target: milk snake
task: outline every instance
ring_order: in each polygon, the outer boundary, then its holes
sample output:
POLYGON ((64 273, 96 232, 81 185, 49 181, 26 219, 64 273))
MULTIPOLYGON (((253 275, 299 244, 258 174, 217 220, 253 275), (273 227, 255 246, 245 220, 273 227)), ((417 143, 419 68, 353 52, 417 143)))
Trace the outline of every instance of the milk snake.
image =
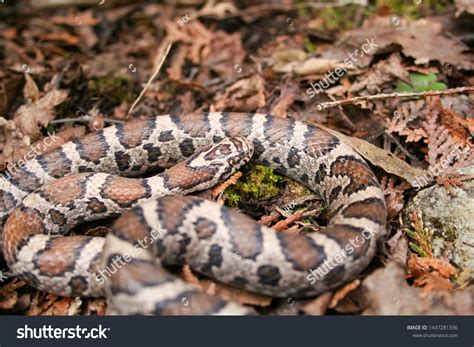
POLYGON ((263 114, 214 112, 197 114, 174 114, 130 121, 123 125, 114 125, 70 142, 53 151, 27 161, 20 171, 0 180, 0 221, 8 218, 3 229, 4 256, 11 270, 18 276, 36 288, 64 296, 107 296, 109 313, 128 314, 248 314, 250 309, 206 294, 168 272, 162 265, 189 264, 195 271, 225 283, 251 291, 276 297, 305 298, 335 288, 359 275, 374 256, 377 242, 386 236, 386 208, 383 194, 376 177, 367 164, 356 152, 335 137, 310 124, 263 114), (196 197, 175 196, 206 188, 229 175, 250 158, 253 149, 253 160, 302 183, 321 197, 328 206, 329 224, 318 232, 294 235, 273 231, 239 212, 196 197), (119 214, 129 208, 114 224, 107 238, 83 236, 60 237, 81 221, 119 214), (327 265, 330 259, 332 266, 325 276, 314 280, 309 271, 327 265), (138 179, 128 178, 156 170, 165 170, 161 175, 138 179), (371 234, 349 252, 348 245, 365 233, 371 234))

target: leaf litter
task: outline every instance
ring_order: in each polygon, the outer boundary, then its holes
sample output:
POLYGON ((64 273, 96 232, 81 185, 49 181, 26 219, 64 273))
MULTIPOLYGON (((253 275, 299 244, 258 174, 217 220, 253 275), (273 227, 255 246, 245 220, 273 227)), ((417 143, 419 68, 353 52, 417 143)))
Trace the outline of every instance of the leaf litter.
MULTIPOLYGON (((348 6, 298 7, 290 1, 278 1, 273 5, 204 2, 200 5, 140 3, 109 1, 107 6, 50 5, 50 1, 28 6, 5 4, 0 10, 10 12, 1 26, 5 49, 0 74, 0 167, 13 165, 53 132, 58 136, 42 153, 114 121, 173 112, 231 111, 271 113, 280 117, 316 122, 358 151, 371 165, 382 183, 388 209, 391 236, 377 256, 357 280, 310 300, 272 299, 229 287, 194 273, 185 265, 182 276, 208 293, 255 307, 262 314, 410 314, 463 313, 469 300, 469 282, 461 271, 444 259, 433 258, 427 242, 422 257, 409 244, 421 245, 404 231, 400 216, 406 204, 419 187, 415 183, 419 177, 429 177, 425 183, 461 187, 467 178, 454 175, 452 170, 473 165, 472 137, 474 129, 472 114, 473 97, 470 93, 421 97, 363 100, 319 111, 319 103, 377 94, 412 91, 437 91, 473 85, 472 42, 461 24, 474 13, 468 1, 444 1, 441 9, 426 2, 423 6, 403 5, 392 7, 383 1, 348 6), (344 73, 312 96, 308 92, 316 82, 326 85, 329 74, 343 67, 344 73), (164 42, 172 42, 170 51, 163 55, 164 42), (370 51, 360 54, 363 45, 371 41, 370 51), (359 53, 351 65, 347 60, 357 49, 359 53), (458 299, 448 300, 443 293, 454 293, 458 299), (156 68, 161 57, 163 66, 156 68)), ((316 232, 326 221, 325 205, 319 199, 297 183, 250 163, 237 174, 203 195, 240 209, 262 223, 283 232, 294 233, 316 232)), ((104 299, 61 298, 35 290, 12 276, 0 284, 0 311, 8 313, 35 315, 103 315, 107 311, 104 299)), ((83 231, 93 233, 97 226, 86 226, 83 231)), ((414 235, 423 227, 415 223, 414 235)), ((99 226, 102 235, 107 227, 99 226)))

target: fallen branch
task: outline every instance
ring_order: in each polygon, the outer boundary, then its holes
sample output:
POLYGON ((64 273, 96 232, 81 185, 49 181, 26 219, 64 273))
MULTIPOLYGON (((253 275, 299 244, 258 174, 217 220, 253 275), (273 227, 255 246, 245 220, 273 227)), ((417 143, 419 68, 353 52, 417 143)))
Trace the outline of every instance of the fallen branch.
POLYGON ((462 87, 450 89, 442 91, 413 92, 407 93, 388 93, 372 95, 364 96, 341 100, 321 103, 316 106, 317 110, 321 111, 328 108, 335 107, 340 105, 356 103, 356 102, 366 100, 373 100, 394 98, 415 97, 421 97, 434 96, 455 94, 464 93, 470 93, 474 92, 474 87, 470 86, 466 87, 462 87))

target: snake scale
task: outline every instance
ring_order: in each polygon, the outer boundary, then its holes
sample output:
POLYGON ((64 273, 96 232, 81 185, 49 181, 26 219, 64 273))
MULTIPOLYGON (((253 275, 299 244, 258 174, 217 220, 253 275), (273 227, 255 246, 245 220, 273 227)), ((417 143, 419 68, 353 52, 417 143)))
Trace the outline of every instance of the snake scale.
POLYGON ((375 176, 367 164, 356 152, 333 136, 309 124, 264 114, 212 112, 197 114, 175 114, 135 120, 94 132, 30 160, 13 177, 2 177, 0 181, 0 220, 5 223, 3 230, 3 252, 8 265, 15 274, 36 288, 64 296, 107 296, 109 314, 250 314, 252 309, 204 293, 166 270, 162 265, 189 264, 193 270, 227 284, 254 292, 277 297, 305 298, 335 288, 359 275, 374 256, 377 242, 386 236, 386 208, 383 193, 375 176), (251 157, 258 163, 271 167, 281 174, 297 180, 320 196, 328 206, 329 222, 319 232, 295 234, 277 232, 236 211, 209 201, 183 195, 210 187, 231 174, 251 157), (81 221, 119 215, 125 208, 106 237, 76 236, 61 237, 81 221), (330 272, 320 278, 311 278, 311 271, 326 265, 332 259, 330 272), (130 178, 155 170, 166 170, 160 174, 146 178, 130 178), (356 245, 352 242, 365 234, 371 234, 356 245), (353 252, 347 252, 351 243, 353 252))

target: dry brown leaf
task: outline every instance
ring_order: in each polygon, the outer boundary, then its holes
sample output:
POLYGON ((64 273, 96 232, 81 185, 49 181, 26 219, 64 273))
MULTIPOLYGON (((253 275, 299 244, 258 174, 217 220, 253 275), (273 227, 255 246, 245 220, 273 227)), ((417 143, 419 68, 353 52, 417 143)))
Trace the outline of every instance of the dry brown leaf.
POLYGON ((226 88, 224 92, 218 94, 215 98, 215 108, 217 111, 228 110, 238 110, 241 112, 251 111, 264 106, 266 101, 265 94, 264 82, 263 78, 258 75, 253 75, 251 77, 239 80, 230 86, 226 88))
POLYGON ((38 100, 39 96, 39 90, 35 82, 32 77, 28 74, 25 74, 25 81, 26 79, 25 85, 23 89, 23 94, 25 98, 26 99, 30 101, 28 102, 34 102, 38 100))
POLYGON ((266 307, 270 305, 272 301, 272 298, 264 295, 253 293, 209 280, 201 280, 201 285, 206 293, 209 288, 211 292, 208 294, 214 295, 224 300, 235 302, 244 305, 251 305, 263 307, 266 307))
POLYGON ((36 292, 32 299, 31 304, 27 311, 26 310, 25 315, 30 316, 38 316, 42 314, 50 309, 58 297, 56 295, 48 294, 40 291, 36 291, 36 292))
POLYGON ((368 142, 362 139, 347 136, 334 130, 318 124, 314 124, 318 127, 328 132, 337 137, 342 141, 350 146, 373 165, 378 166, 385 170, 387 172, 397 176, 403 179, 412 185, 416 183, 418 177, 425 177, 430 174, 425 170, 419 169, 411 166, 391 153, 375 146, 368 142))
POLYGON ((11 291, 6 294, 1 296, 0 299, 0 309, 3 310, 10 310, 14 308, 18 301, 18 292, 16 291, 11 291))
POLYGON ((414 280, 414 285, 418 287, 422 287, 422 291, 426 293, 435 290, 441 290, 450 291, 454 289, 454 284, 450 282, 447 278, 441 276, 436 271, 432 273, 427 273, 418 278, 414 280))
POLYGON ((350 44, 350 46, 359 48, 366 43, 367 38, 374 38, 374 42, 377 46, 370 53, 372 55, 385 50, 394 44, 399 44, 402 48, 402 52, 407 56, 415 58, 415 64, 419 65, 426 64, 431 61, 437 60, 444 64, 450 64, 460 69, 470 70, 474 68, 474 60, 471 53, 463 53, 469 51, 469 48, 461 41, 454 38, 447 33, 442 23, 429 19, 422 19, 412 22, 400 20, 398 25, 394 25, 392 16, 381 17, 375 16, 370 18, 364 23, 364 27, 347 32, 343 34, 338 44, 350 44))
POLYGON ((56 301, 54 303, 52 307, 52 315, 63 315, 61 316, 70 315, 69 311, 71 307, 74 304, 75 300, 71 298, 67 298, 63 297, 65 298, 60 298, 56 301))
POLYGON ((49 124, 47 123, 54 118, 53 108, 65 101, 68 95, 68 91, 64 90, 52 90, 35 102, 27 105, 23 105, 16 111, 14 119, 15 124, 22 133, 24 135, 34 138, 38 137, 40 130, 40 126, 45 127, 49 124))
POLYGON ((303 218, 304 211, 302 210, 298 210, 290 216, 284 220, 279 222, 272 226, 272 230, 273 229, 277 231, 282 231, 286 229, 288 229, 289 224, 293 223, 293 222, 301 220, 301 218, 303 218))
POLYGON ((39 39, 45 41, 61 41, 66 43, 66 44, 75 46, 79 45, 80 41, 81 40, 77 37, 72 35, 67 32, 53 32, 49 33, 46 33, 39 35, 39 39))
POLYGON ((383 86, 389 84, 396 79, 407 81, 409 80, 409 73, 406 68, 402 63, 402 59, 399 53, 394 53, 387 59, 381 61, 369 68, 368 72, 358 77, 357 82, 351 86, 350 91, 354 93, 366 89, 371 94, 379 93, 383 91, 383 86))
POLYGON ((266 296, 253 293, 210 280, 211 279, 198 279, 193 273, 189 266, 185 264, 182 274, 184 280, 200 287, 207 294, 216 296, 224 300, 236 302, 240 304, 254 305, 264 307, 271 305, 272 298, 266 296))
POLYGON ((351 292, 357 288, 360 284, 360 280, 357 279, 345 285, 334 293, 334 294, 329 305, 329 308, 333 308, 343 299, 351 292))
POLYGON ((53 24, 67 25, 75 27, 79 25, 94 26, 101 21, 95 17, 92 10, 86 10, 88 11, 76 12, 71 12, 64 16, 54 16, 50 19, 53 24))

